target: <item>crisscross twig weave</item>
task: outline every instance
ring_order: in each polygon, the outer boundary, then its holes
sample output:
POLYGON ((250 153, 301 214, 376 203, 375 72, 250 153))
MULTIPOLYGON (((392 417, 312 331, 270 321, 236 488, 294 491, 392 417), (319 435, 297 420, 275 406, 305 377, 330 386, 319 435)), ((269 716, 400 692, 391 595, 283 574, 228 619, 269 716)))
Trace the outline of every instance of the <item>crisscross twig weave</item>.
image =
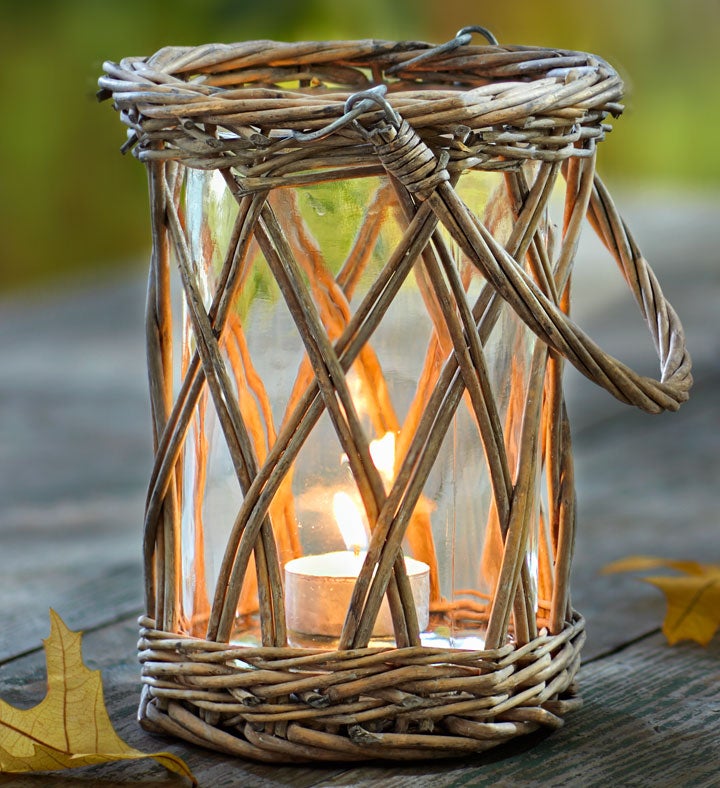
POLYGON ((229 753, 269 761, 442 757, 483 750, 540 726, 557 727, 576 701, 572 684, 583 639, 583 620, 570 608, 569 579, 575 524, 571 437, 560 383, 565 359, 621 401, 651 412, 676 409, 687 397, 692 378, 681 325, 595 171, 596 144, 605 136, 607 117, 621 113, 621 81, 607 62, 586 53, 495 45, 475 46, 469 28, 447 45, 374 41, 284 44, 268 41, 161 50, 151 57, 106 64, 100 85, 130 129, 126 147, 148 166, 154 247, 148 289, 147 330, 155 457, 147 498, 144 544, 147 616, 140 621, 144 689, 140 715, 146 725, 229 753), (331 648, 288 646, 282 567, 302 552, 292 490, 294 467, 322 418, 330 421, 370 527, 370 540, 338 642, 331 648), (449 596, 442 587, 426 486, 450 427, 459 412, 467 412, 485 462, 489 491, 487 534, 478 562, 490 592, 470 588, 449 596), (569 282, 581 226, 586 215, 614 257, 648 325, 660 363, 660 379, 641 376, 603 351, 569 317, 569 282), (259 259, 285 304, 304 354, 279 424, 247 340, 248 327, 238 306, 259 259), (415 393, 402 419, 390 395, 373 340, 411 274, 421 292, 431 335, 415 393), (333 272, 298 209, 298 189, 367 179, 376 184, 343 264, 333 272), (201 496, 207 480, 209 414, 217 418, 241 495, 212 588, 201 559, 188 568, 186 555, 205 555, 201 496), (422 646, 420 627, 403 557, 407 549, 429 565, 432 624, 483 631, 483 649, 422 646), (234 213, 223 241, 190 215, 194 172, 216 173, 234 213), (396 465, 389 485, 380 476, 348 377, 352 367, 369 393, 373 430, 397 435, 396 465), (488 351, 508 314, 535 339, 515 341, 506 401, 501 402, 488 351), (173 318, 170 270, 175 261, 185 302, 185 340, 179 384, 173 384, 173 318), (461 195, 462 180, 478 172, 500 174, 482 215, 473 212, 461 195), (371 643, 382 600, 389 600, 395 646, 371 643), (370 262, 390 216, 398 230, 381 266, 366 284, 370 262), (547 220, 549 197, 558 179, 564 183, 564 212, 559 229, 547 220), (257 622, 259 646, 234 644, 237 632, 257 622), (184 544, 187 518, 195 523, 191 545, 184 544), (186 487, 189 471, 195 474, 196 501, 186 487))

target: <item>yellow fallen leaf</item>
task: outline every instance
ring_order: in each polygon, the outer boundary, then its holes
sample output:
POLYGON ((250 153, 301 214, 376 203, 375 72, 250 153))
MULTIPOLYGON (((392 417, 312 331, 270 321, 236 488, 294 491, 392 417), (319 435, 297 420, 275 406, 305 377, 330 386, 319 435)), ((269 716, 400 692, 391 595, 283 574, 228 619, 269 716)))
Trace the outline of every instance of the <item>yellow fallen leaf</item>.
POLYGON ((682 640, 693 640, 706 647, 720 627, 720 565, 640 556, 633 556, 612 563, 603 568, 603 573, 626 571, 641 571, 663 567, 684 573, 679 576, 663 575, 640 578, 659 588, 666 596, 667 610, 662 629, 668 641, 672 645, 682 640))
POLYGON ((669 576, 647 577, 643 579, 661 589, 665 595, 667 603, 667 611, 662 630, 671 645, 682 640, 693 640, 705 646, 709 643, 720 626, 720 566, 715 572, 702 575, 673 577, 669 576))
POLYGON ((32 709, 22 710, 0 700, 0 772, 13 773, 66 769, 119 760, 154 759, 167 769, 188 778, 196 786, 196 779, 183 760, 169 752, 146 754, 127 745, 116 733, 105 708, 100 672, 88 669, 82 661, 81 646, 82 633, 69 630, 59 616, 52 609, 50 613, 51 627, 50 637, 43 641, 46 655, 48 690, 44 699, 32 709))

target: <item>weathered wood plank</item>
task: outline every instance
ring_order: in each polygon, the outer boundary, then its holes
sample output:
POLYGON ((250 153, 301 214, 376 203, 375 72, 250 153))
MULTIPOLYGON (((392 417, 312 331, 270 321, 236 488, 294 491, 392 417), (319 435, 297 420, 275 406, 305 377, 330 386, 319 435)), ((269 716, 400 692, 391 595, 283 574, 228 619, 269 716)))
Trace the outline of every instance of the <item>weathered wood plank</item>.
POLYGON ((141 275, 97 284, 79 285, 69 291, 36 295, 24 294, 0 300, 0 359, 2 372, 0 410, 0 490, 3 514, 25 506, 73 502, 100 494, 126 494, 144 487, 150 462, 149 412, 144 355, 144 287, 141 275))
POLYGON ((51 571, 41 579, 27 577, 23 581, 23 595, 14 594, 12 598, 17 605, 3 614, 2 625, 3 635, 0 644, 0 665, 37 647, 41 639, 47 636, 47 621, 49 608, 56 610, 71 629, 91 629, 128 616, 136 618, 142 609, 141 571, 137 562, 126 564, 101 564, 80 567, 73 573, 71 568, 61 572, 51 571))
POLYGON ((679 413, 653 417, 630 411, 581 435, 577 442, 576 463, 578 494, 578 538, 573 568, 573 604, 588 618, 588 639, 585 649, 586 658, 608 651, 656 628, 663 614, 664 604, 658 591, 629 575, 600 575, 600 571, 605 564, 627 555, 640 554, 710 561, 719 560, 717 482, 720 477, 720 414, 717 404, 720 376, 713 377, 701 375, 692 398, 679 413))
POLYGON ((3 527, 0 531, 0 662, 37 647, 47 630, 48 608, 55 608, 71 627, 91 628, 142 609, 142 586, 139 556, 142 501, 107 497, 73 504, 67 502, 15 511, 0 518, 3 527))
MULTIPOLYGON (((565 385, 575 448, 578 507, 578 538, 573 568, 573 603, 587 618, 586 660, 654 629, 662 614, 663 602, 655 590, 627 575, 600 576, 600 569, 610 561, 634 553, 717 561, 717 481, 720 476, 720 411, 717 406, 720 377, 718 362, 720 343, 720 270, 717 250, 720 243, 720 226, 717 221, 718 195, 703 200, 671 192, 619 198, 618 204, 674 307, 682 319, 694 367, 695 384, 689 400, 678 413, 652 417, 621 404, 569 368, 565 385)), ((649 334, 615 264, 590 231, 583 235, 573 279, 573 317, 600 345, 645 374, 657 376, 657 364, 649 334)))
POLYGON ((149 470, 151 449, 144 364, 142 275, 117 281, 89 284, 56 294, 15 296, 0 303, 0 602, 0 661, 35 647, 47 627, 47 608, 54 606, 71 626, 93 627, 140 608, 142 596, 139 565, 144 487, 149 470))
MULTIPOLYGON (((271 766, 230 759, 146 733, 135 722, 138 687, 138 666, 127 655, 133 650, 136 634, 134 622, 129 620, 85 635, 84 656, 89 667, 102 669, 107 704, 120 735, 144 751, 168 749, 185 757, 203 786, 316 786, 381 786, 391 788, 453 788, 461 786, 518 785, 564 786, 581 782, 583 786, 634 785, 711 787, 717 785, 720 774, 720 740, 717 731, 720 709, 720 640, 716 639, 707 650, 690 643, 669 648, 658 634, 583 667, 580 680, 585 707, 569 716, 564 728, 547 737, 532 737, 479 759, 394 765, 383 764, 360 767, 271 766)), ((38 701, 44 692, 44 656, 39 652, 0 666, 0 696, 17 705, 38 701)), ((178 785, 178 781, 165 779, 161 768, 147 763, 130 763, 84 769, 65 782, 52 778, 54 784, 115 784, 122 780, 142 781, 142 785, 178 785)), ((40 785, 37 777, 0 778, 0 784, 25 788, 40 785)))

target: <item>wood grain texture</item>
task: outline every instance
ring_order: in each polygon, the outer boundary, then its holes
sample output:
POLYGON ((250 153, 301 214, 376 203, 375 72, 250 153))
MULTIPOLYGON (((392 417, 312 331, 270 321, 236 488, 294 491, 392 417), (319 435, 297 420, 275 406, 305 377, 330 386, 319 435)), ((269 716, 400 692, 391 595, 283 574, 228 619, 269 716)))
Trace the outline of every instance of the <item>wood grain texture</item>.
POLYGON ((70 626, 93 627, 138 609, 141 603, 139 559, 144 485, 149 471, 151 453, 142 330, 143 280, 126 274, 120 280, 80 283, 63 293, 24 294, 0 301, 0 561, 0 661, 37 647, 46 630, 48 607, 55 607, 70 626))
MULTIPOLYGON (((203 786, 283 786, 371 786, 395 788, 458 788, 462 786, 606 786, 610 785, 709 788, 716 785, 720 774, 720 741, 717 736, 717 723, 720 712, 720 641, 715 640, 707 650, 691 643, 669 648, 660 635, 652 635, 614 655, 584 665, 579 678, 586 705, 569 717, 565 727, 549 736, 527 736, 527 741, 508 745, 485 757, 455 760, 441 764, 422 762, 411 765, 372 765, 359 768, 304 766, 267 766, 229 758, 146 733, 135 722, 136 698, 139 687, 136 665, 130 658, 136 637, 135 620, 129 619, 85 635, 83 654, 88 667, 102 669, 107 706, 118 732, 133 746, 146 750, 169 749, 185 758, 203 786)), ((44 656, 39 651, 0 668, 0 696, 17 705, 38 701, 44 693, 44 656)), ((123 780, 142 781, 142 785, 178 785, 180 781, 164 779, 163 771, 133 762, 77 771, 72 777, 52 776, 53 785, 116 785, 123 780)), ((37 776, 0 778, 0 784, 28 788, 43 784, 37 776)))

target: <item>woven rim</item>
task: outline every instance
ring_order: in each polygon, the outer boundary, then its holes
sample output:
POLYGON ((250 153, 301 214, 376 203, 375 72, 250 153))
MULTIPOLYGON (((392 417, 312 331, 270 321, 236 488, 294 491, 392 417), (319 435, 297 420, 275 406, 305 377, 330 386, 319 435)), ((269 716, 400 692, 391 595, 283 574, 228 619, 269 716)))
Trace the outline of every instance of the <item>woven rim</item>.
POLYGON ((195 168, 235 167, 245 177, 244 188, 275 186, 268 173, 280 179, 288 177, 301 149, 303 171, 335 165, 364 175, 382 171, 370 146, 358 150, 356 138, 334 135, 330 163, 326 143, 314 158, 313 142, 299 142, 293 134, 321 129, 342 117, 347 97, 372 85, 387 84, 389 102, 424 139, 455 134, 459 124, 468 127, 467 140, 450 148, 449 171, 471 168, 490 170, 514 168, 528 159, 552 161, 590 154, 576 143, 583 139, 603 139, 607 114, 620 115, 623 85, 618 75, 606 62, 593 55, 573 51, 513 46, 459 46, 448 52, 426 43, 373 41, 296 43, 260 42, 164 48, 150 58, 127 58, 118 63, 104 63, 105 76, 99 81, 103 98, 111 95, 132 133, 128 145, 140 160, 173 159, 195 168), (213 123, 224 131, 218 136, 208 132, 204 125, 213 123))
POLYGON ((452 757, 484 751, 540 728, 555 729, 563 725, 563 716, 580 705, 573 684, 585 636, 583 619, 578 614, 557 636, 544 631, 528 644, 483 651, 445 650, 424 647, 355 649, 347 652, 291 648, 250 648, 188 638, 157 630, 152 619, 142 618, 139 645, 144 689, 140 717, 144 727, 227 753, 262 761, 345 761, 378 758, 400 760, 452 757))

